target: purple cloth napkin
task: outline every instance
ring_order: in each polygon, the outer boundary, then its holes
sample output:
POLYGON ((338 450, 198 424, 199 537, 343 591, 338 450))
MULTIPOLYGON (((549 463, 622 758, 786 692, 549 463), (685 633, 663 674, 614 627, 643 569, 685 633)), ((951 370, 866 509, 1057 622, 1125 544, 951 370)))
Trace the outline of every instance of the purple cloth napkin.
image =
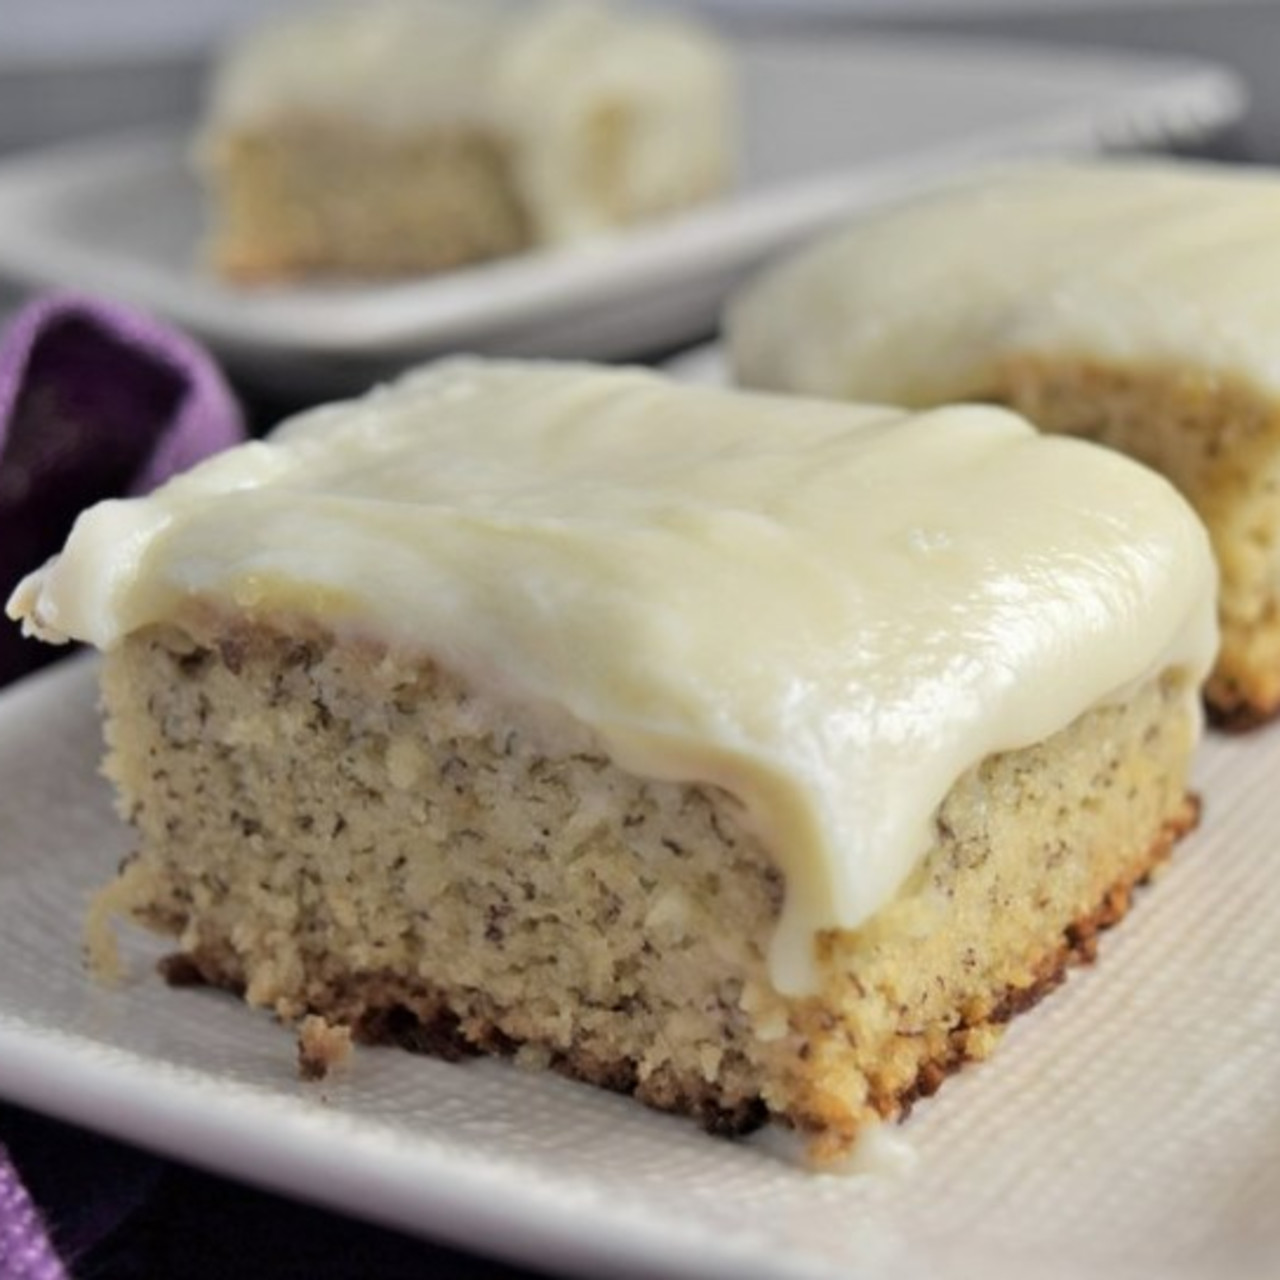
MULTIPOLYGON (((36 298, 18 312, 0 334, 0 589, 6 597, 23 575, 59 550, 78 512, 100 499, 143 493, 206 456, 241 440, 245 432, 240 407, 215 363, 200 346, 178 330, 129 307, 87 296, 59 293, 36 298)), ((62 1280, 65 1274, 39 1216, 4 1147, 0 1144, 0 1276, 7 1280, 62 1280)), ((28 641, 6 620, 0 627, 0 685, 59 655, 60 650, 28 641)))
POLYGON ((63 1280, 65 1273, 61 1263, 47 1239, 42 1222, 23 1185, 9 1160, 4 1148, 0 1145, 0 1275, 7 1280, 63 1280))
MULTIPOLYGON (((216 364, 198 344, 179 331, 130 307, 86 296, 58 292, 29 302, 0 334, 0 589, 6 597, 23 575, 59 550, 78 512, 100 499, 143 493, 202 458, 244 438, 241 410, 216 364)), ((15 627, 0 625, 0 684, 58 656, 58 650, 23 639, 15 627)))

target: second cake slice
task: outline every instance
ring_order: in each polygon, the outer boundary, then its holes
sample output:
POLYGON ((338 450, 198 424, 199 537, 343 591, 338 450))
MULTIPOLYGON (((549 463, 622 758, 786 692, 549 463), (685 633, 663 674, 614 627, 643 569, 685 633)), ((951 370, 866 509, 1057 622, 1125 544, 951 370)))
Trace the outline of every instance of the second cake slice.
POLYGON ((729 309, 727 329, 736 378, 745 385, 769 390, 926 406, 964 399, 1006 402, 1046 430, 1082 435, 1123 451, 1166 474, 1191 501, 1208 527, 1220 568, 1221 653, 1205 693, 1219 722, 1246 729, 1280 712, 1280 238, 1280 179, 1266 170, 1149 159, 1016 167, 975 178, 859 220, 785 259, 744 290, 729 309))

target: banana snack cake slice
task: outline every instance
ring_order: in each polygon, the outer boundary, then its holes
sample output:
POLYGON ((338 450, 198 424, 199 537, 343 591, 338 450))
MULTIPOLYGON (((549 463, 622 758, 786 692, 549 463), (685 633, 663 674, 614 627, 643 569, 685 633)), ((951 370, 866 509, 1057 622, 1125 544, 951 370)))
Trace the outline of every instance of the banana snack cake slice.
POLYGON ((138 850, 95 900, 89 932, 100 963, 110 962, 111 918, 124 915, 175 938, 182 969, 295 1023, 316 1017, 363 1040, 397 1040, 439 1053, 507 1053, 737 1133, 773 1117, 803 1133, 814 1161, 839 1160, 870 1123, 901 1114, 960 1063, 987 1055, 1008 1019, 1054 985, 1195 820, 1187 768, 1201 728, 1199 689, 1215 654, 1214 565, 1202 524, 1165 479, 1109 449, 1037 431, 1003 408, 961 407, 922 412, 684 386, 647 371, 462 359, 423 368, 361 399, 313 410, 138 499, 104 503, 82 515, 61 555, 18 587, 8 607, 32 633, 100 647, 109 771, 138 850))

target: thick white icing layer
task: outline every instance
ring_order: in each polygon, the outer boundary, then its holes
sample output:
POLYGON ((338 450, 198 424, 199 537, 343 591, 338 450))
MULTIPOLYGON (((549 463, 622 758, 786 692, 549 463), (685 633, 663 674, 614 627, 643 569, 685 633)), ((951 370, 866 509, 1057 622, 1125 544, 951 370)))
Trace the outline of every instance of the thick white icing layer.
POLYGON ((1090 357, 1123 364, 1176 365, 1243 380, 1280 394, 1280 235, 1280 179, 1262 171, 1153 159, 1048 165, 1000 171, 861 219, 785 260, 746 288, 729 308, 727 327, 735 372, 743 384, 920 406, 984 394, 991 389, 992 369, 1003 359, 1020 356, 1090 357))
POLYGON ((778 988, 798 992, 810 979, 816 930, 859 925, 890 899, 932 843, 935 809, 962 773, 990 753, 1034 743, 1168 666, 1186 670, 1190 703, 1215 650, 1214 571, 1201 524, 1164 480, 1125 458, 1073 439, 1039 436, 1020 418, 995 408, 957 407, 923 414, 681 386, 646 371, 457 360, 420 371, 359 401, 306 413, 263 441, 214 458, 144 499, 103 503, 80 517, 61 556, 19 586, 8 609, 45 638, 75 637, 108 649, 137 627, 175 616, 195 596, 251 611, 304 607, 340 628, 371 629, 408 649, 422 649, 499 696, 557 708, 601 740, 622 766, 646 777, 717 784, 737 796, 786 875, 786 906, 770 959, 778 988))
POLYGON ((507 144, 521 195, 542 241, 565 241, 627 221, 687 205, 725 187, 735 162, 736 103, 730 61, 722 45, 703 27, 672 15, 617 10, 591 0, 541 0, 523 5, 495 0, 374 0, 281 19, 254 29, 228 51, 214 82, 206 128, 208 146, 223 132, 250 129, 290 117, 357 122, 389 131, 458 127, 491 130, 507 144))

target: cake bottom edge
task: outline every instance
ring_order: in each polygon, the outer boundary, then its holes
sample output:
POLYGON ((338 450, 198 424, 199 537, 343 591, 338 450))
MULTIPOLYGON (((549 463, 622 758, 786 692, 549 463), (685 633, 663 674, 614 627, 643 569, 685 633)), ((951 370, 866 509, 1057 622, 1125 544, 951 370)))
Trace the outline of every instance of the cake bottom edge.
MULTIPOLYGON (((494 1018, 457 1005, 445 991, 392 974, 355 975, 329 1000, 313 1000, 308 1014, 292 1021, 297 1029, 316 1018, 361 1044, 391 1046, 454 1063, 485 1056, 523 1059, 575 1081, 635 1098, 656 1110, 692 1118, 708 1133, 728 1138, 746 1136, 772 1121, 801 1131, 807 1140, 807 1159, 816 1166, 833 1166, 851 1155, 863 1126, 829 1128, 811 1115, 774 1110, 762 1095, 728 1099, 695 1073, 666 1071, 642 1079, 637 1059, 627 1055, 610 1058, 574 1047, 554 1048, 514 1037, 494 1018)), ((1109 887, 1093 907, 1072 921, 1034 964, 1032 981, 993 992, 987 1016, 973 1021, 959 1020, 947 1033, 944 1051, 921 1059, 914 1078, 890 1097, 878 1097, 862 1121, 906 1121, 918 1101, 933 1096, 948 1078, 970 1063, 989 1057, 1008 1023, 1036 1006, 1065 982, 1071 970, 1095 962, 1100 936, 1128 916, 1138 892, 1166 866, 1178 841, 1199 823, 1200 799, 1188 792, 1180 811, 1166 821, 1145 856, 1109 887)), ((164 980, 174 986, 202 985, 244 995, 233 954, 206 947, 198 952, 172 952, 158 963, 164 980)), ((323 1078, 341 1055, 314 1051, 301 1031, 298 1039, 299 1075, 305 1079, 323 1078)))

